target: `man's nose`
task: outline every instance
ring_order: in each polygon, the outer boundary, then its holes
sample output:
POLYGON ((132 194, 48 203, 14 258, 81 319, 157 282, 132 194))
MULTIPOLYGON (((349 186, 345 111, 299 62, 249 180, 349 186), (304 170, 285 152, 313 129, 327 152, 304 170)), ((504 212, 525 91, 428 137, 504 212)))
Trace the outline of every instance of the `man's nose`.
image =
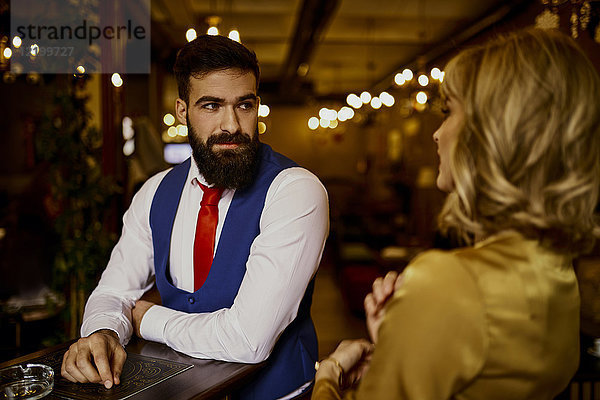
POLYGON ((220 127, 222 131, 230 133, 230 134, 238 132, 240 128, 239 120, 237 115, 233 107, 225 107, 222 116, 221 123, 220 127))

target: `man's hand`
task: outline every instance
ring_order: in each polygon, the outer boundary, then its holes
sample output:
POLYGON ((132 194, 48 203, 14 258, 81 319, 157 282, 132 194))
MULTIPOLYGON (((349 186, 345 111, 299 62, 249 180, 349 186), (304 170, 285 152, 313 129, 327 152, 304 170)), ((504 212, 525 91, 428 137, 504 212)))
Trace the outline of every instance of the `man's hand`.
POLYGON ((135 305, 132 310, 132 321, 135 333, 138 337, 142 338, 140 331, 141 323, 144 316, 148 309, 154 305, 162 305, 160 294, 155 284, 151 289, 144 293, 142 297, 136 301, 135 305))
POLYGON ((102 383, 108 389, 115 385, 120 383, 120 377, 127 355, 120 343, 117 334, 110 330, 105 329, 96 332, 87 337, 80 339, 71 346, 64 355, 61 370, 61 375, 68 380, 72 382, 89 383, 102 383))
POLYGON ((402 282, 403 276, 394 271, 392 271, 387 273, 384 278, 378 278, 374 281, 372 293, 368 294, 364 301, 365 310, 367 318, 367 328, 370 336, 373 343, 376 344, 378 339, 378 332, 384 316, 386 312, 384 308, 388 301, 393 295, 393 294, 400 286, 402 282))
POLYGON ((145 300, 140 299, 136 301, 135 305, 132 310, 132 321, 135 333, 138 337, 142 338, 140 331, 142 319, 149 308, 156 304, 145 300))

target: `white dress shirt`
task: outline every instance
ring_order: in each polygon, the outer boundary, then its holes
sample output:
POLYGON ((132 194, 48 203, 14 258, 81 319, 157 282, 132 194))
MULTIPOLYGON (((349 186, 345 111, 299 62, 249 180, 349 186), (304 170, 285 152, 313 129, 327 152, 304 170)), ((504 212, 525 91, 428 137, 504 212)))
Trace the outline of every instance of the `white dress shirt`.
MULTIPOLYGON (((260 233, 252 243, 244 277, 232 306, 209 313, 186 313, 156 305, 151 307, 144 316, 140 327, 142 338, 163 343, 176 350, 197 358, 253 363, 260 362, 268 357, 281 333, 296 316, 301 299, 320 262, 329 226, 327 192, 317 177, 305 169, 294 167, 283 170, 277 175, 269 187, 260 220, 260 233)), ((153 285, 155 272, 149 214, 155 191, 167 171, 163 171, 149 179, 134 197, 131 205, 123 217, 123 231, 97 287, 91 295, 86 306, 80 335, 87 336, 100 329, 111 329, 117 333, 124 346, 132 335, 131 309, 144 292, 153 285)), ((206 184, 196 165, 192 162, 174 223, 171 240, 170 275, 176 287, 189 292, 194 292, 193 252, 196 220, 203 192, 198 183, 206 184)), ((225 218, 235 190, 225 190, 219 202, 219 220, 216 231, 215 246, 216 250, 225 218)))

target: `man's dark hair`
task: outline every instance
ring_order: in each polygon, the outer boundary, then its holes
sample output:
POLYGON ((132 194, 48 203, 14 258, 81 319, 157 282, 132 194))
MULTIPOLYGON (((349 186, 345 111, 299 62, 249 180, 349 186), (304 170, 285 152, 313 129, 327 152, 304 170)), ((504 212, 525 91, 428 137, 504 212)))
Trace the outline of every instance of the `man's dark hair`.
POLYGON ((257 89, 259 84, 260 72, 258 62, 255 53, 239 43, 224 36, 201 35, 187 44, 178 51, 174 67, 174 72, 177 80, 179 97, 188 103, 189 99, 190 83, 190 77, 201 78, 205 75, 211 72, 234 68, 246 72, 252 72, 256 79, 257 89))

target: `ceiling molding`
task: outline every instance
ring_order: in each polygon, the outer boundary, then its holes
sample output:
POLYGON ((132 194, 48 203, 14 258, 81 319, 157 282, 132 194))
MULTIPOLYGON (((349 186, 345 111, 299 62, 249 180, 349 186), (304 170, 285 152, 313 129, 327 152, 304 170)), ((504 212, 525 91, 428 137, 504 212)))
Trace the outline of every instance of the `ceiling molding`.
POLYGON ((300 65, 309 62, 322 32, 332 19, 339 4, 339 0, 304 0, 301 6, 301 10, 295 28, 292 42, 281 70, 279 91, 288 95, 296 93, 300 87, 299 78, 297 72, 300 65))
POLYGON ((444 39, 431 46, 428 50, 406 62, 398 65, 375 84, 373 86, 374 90, 382 90, 390 87, 396 73, 400 70, 405 68, 409 68, 415 71, 424 65, 428 65, 442 58, 448 54, 456 51, 458 47, 477 35, 509 18, 516 13, 522 11, 524 7, 530 4, 533 0, 512 0, 499 5, 475 20, 475 22, 465 28, 462 27, 450 35, 451 40, 444 39))

